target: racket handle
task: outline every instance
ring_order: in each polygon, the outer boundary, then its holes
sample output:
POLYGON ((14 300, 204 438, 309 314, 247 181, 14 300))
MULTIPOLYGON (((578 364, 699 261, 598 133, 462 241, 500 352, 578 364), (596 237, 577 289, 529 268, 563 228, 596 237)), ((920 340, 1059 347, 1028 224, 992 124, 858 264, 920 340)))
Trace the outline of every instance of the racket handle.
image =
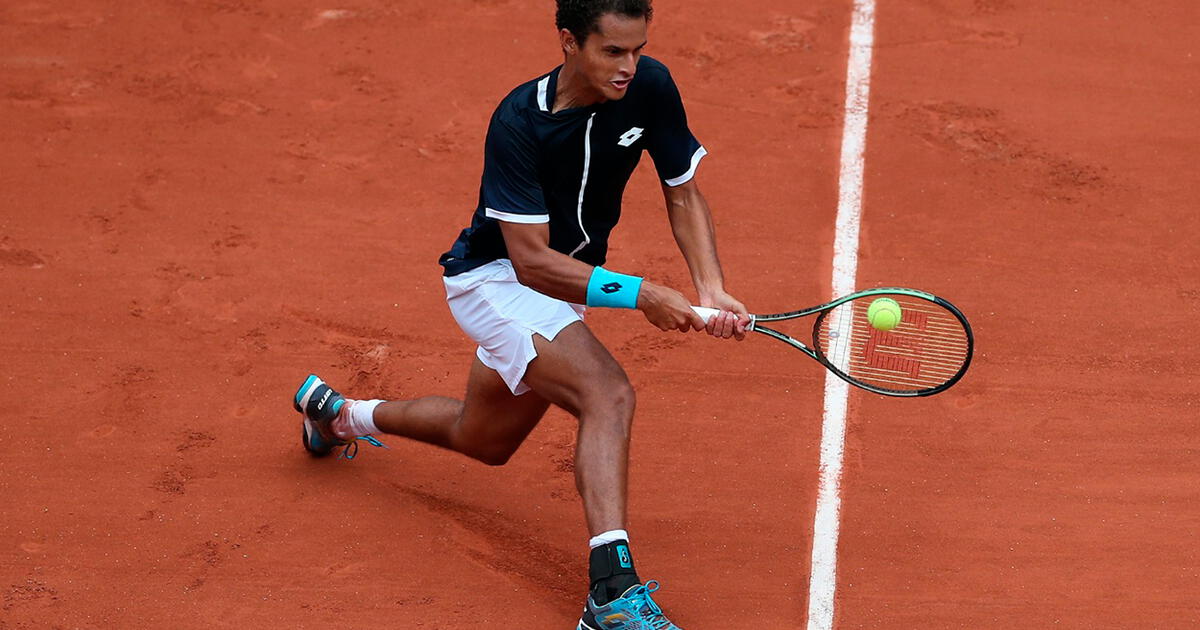
MULTIPOLYGON (((712 317, 718 315, 721 311, 718 309, 693 305, 691 307, 696 314, 707 324, 712 317)), ((748 331, 753 331, 755 323, 755 316, 750 314, 750 322, 746 329, 748 331)))

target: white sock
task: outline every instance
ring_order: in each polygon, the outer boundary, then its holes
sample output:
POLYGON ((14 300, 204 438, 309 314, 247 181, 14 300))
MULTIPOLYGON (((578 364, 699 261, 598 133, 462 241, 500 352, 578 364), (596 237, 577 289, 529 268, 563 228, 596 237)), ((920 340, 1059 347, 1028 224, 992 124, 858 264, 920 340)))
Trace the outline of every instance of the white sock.
POLYGON ((627 531, 622 528, 617 530, 610 530, 593 537, 589 541, 590 548, 593 549, 620 540, 624 540, 628 542, 629 539, 627 531))
POLYGON ((380 400, 347 400, 346 409, 343 413, 347 416, 344 422, 335 422, 334 431, 340 438, 346 439, 377 434, 380 432, 374 422, 373 416, 375 408, 384 401, 380 400))

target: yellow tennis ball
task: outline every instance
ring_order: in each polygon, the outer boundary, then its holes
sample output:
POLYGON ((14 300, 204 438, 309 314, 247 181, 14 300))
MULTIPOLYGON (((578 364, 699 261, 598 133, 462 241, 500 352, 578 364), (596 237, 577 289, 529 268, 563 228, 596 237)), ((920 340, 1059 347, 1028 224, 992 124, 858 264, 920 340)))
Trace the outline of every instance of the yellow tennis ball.
POLYGON ((870 324, 876 329, 883 331, 891 330, 900 324, 902 312, 900 305, 893 299, 884 297, 876 299, 869 305, 867 312, 867 318, 870 324))

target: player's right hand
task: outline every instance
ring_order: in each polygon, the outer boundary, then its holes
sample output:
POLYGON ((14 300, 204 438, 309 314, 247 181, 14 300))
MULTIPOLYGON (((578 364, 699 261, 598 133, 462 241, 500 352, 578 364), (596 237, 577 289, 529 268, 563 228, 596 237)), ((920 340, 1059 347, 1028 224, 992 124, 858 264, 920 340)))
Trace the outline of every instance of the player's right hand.
POLYGON ((667 287, 643 281, 639 294, 637 308, 642 311, 649 322, 661 330, 677 330, 683 332, 704 330, 706 324, 692 309, 689 301, 679 292, 667 287))

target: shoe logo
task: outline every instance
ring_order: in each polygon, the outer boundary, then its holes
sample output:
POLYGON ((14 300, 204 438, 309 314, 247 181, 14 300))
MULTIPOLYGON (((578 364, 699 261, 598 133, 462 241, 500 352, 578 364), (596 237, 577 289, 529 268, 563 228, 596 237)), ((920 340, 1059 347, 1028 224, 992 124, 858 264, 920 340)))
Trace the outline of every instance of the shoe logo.
POLYGON ((625 147, 629 147, 639 139, 640 139, 644 131, 644 128, 634 127, 620 136, 618 143, 619 145, 625 147))
POLYGON ((316 407, 318 411, 322 410, 324 405, 332 394, 332 389, 327 390, 318 403, 316 407))
POLYGON ((623 288, 621 284, 617 282, 610 282, 600 287, 601 291, 607 294, 611 294, 619 291, 623 288))
POLYGON ((633 567, 632 562, 628 547, 624 545, 617 545, 617 551, 620 567, 628 569, 633 567))
POLYGON ((610 624, 618 622, 623 622, 630 621, 630 618, 626 614, 622 613, 614 613, 616 614, 611 614, 604 617, 605 624, 610 624))

